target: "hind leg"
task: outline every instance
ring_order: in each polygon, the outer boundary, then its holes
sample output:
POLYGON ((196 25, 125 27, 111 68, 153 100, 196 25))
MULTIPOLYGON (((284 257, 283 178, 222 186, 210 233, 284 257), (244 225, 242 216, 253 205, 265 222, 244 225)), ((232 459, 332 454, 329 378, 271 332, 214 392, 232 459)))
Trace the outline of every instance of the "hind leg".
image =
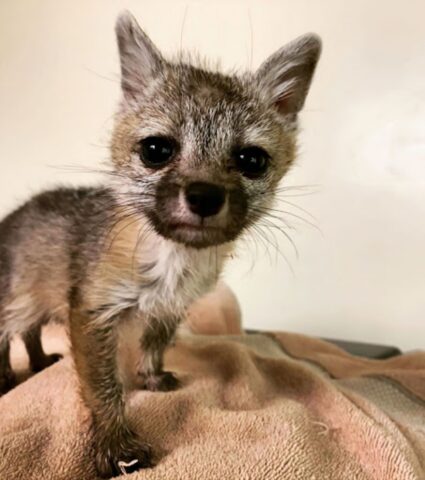
POLYGON ((33 372, 38 372, 51 365, 61 359, 63 355, 57 354, 46 355, 42 347, 41 340, 41 322, 23 334, 22 338, 25 344, 29 357, 30 363, 30 367, 33 372))
POLYGON ((16 379, 10 364, 10 340, 6 335, 2 335, 0 330, 0 396, 7 392, 9 390, 15 385, 16 379))

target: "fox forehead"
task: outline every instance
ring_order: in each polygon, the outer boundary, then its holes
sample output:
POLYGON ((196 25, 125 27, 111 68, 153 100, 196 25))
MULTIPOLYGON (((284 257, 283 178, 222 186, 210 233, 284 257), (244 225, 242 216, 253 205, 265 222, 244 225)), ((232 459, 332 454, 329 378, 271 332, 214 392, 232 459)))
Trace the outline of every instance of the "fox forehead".
POLYGON ((228 154, 230 149, 247 145, 254 145, 264 148, 272 153, 282 145, 282 136, 287 126, 277 114, 263 103, 258 92, 243 78, 205 71, 189 65, 179 66, 174 65, 153 83, 135 107, 117 119, 127 125, 125 132, 135 143, 142 138, 154 135, 170 136, 179 141, 181 145, 204 157, 211 156, 215 157, 228 154))

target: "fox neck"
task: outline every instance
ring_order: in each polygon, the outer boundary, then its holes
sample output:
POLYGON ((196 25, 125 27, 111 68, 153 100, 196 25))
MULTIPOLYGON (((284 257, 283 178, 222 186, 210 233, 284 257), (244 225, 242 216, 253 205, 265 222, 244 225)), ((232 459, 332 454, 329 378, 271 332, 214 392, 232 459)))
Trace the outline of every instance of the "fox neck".
POLYGON ((234 249, 234 242, 201 249, 186 246, 164 238, 154 231, 145 218, 139 220, 126 220, 114 227, 108 236, 105 249, 105 256, 103 264, 107 270, 102 278, 110 278, 111 296, 121 302, 128 302, 133 305, 137 304, 140 311, 149 316, 158 317, 174 313, 179 316, 183 315, 188 305, 214 287, 219 278, 226 260, 234 249))

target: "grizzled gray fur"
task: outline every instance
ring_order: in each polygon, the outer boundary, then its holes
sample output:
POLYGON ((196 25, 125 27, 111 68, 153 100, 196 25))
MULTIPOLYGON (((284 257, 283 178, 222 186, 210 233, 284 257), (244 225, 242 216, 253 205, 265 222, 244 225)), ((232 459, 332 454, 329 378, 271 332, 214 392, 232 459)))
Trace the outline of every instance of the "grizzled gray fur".
POLYGON ((272 204, 278 184, 296 158, 297 115, 303 106, 320 52, 320 40, 314 35, 305 35, 276 52, 254 73, 228 76, 181 58, 175 61, 166 61, 129 13, 124 13, 117 21, 116 30, 120 55, 123 98, 115 122, 111 143, 111 172, 103 187, 60 189, 39 194, 0 222, 0 394, 13 386, 14 378, 9 359, 9 342, 14 335, 21 335, 26 343, 32 369, 38 371, 58 360, 58 355, 45 355, 40 342, 41 325, 52 320, 63 322, 68 328, 83 400, 92 412, 96 467, 102 477, 119 473, 120 462, 133 463, 133 469, 151 466, 153 457, 149 447, 130 427, 125 417, 125 391, 135 387, 153 390, 167 390, 179 387, 178 379, 170 372, 163 371, 162 357, 190 303, 214 287, 226 259, 233 249, 237 239, 267 213, 272 204), (139 358, 135 365, 124 364, 119 351, 140 348, 139 358))

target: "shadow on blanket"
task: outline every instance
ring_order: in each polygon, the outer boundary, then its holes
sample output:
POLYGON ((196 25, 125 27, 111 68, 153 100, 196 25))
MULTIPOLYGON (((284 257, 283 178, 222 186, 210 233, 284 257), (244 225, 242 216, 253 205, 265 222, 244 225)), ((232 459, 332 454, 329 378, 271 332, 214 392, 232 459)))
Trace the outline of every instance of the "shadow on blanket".
MULTIPOLYGON (((219 299, 212 297, 203 305, 197 306, 190 318, 192 330, 201 333, 205 324, 210 335, 184 336, 166 355, 166 368, 176 372, 184 384, 178 391, 167 393, 132 391, 128 393, 128 414, 135 429, 152 445, 157 457, 157 466, 128 476, 133 479, 183 480, 198 479, 336 480, 343 479, 404 480, 425 478, 425 353, 410 354, 383 361, 375 361, 352 357, 330 344, 299 335, 281 333, 248 335, 231 335, 239 332, 239 310, 230 292, 222 291, 219 299)), ((0 399, 0 480, 96 480, 92 459, 89 414, 79 400, 71 360, 67 354, 65 359, 23 383, 0 399)), ((57 327, 50 327, 44 332, 46 349, 67 352, 63 332, 57 327)), ((17 343, 14 353, 14 362, 23 372, 25 368, 24 352, 17 343)))

